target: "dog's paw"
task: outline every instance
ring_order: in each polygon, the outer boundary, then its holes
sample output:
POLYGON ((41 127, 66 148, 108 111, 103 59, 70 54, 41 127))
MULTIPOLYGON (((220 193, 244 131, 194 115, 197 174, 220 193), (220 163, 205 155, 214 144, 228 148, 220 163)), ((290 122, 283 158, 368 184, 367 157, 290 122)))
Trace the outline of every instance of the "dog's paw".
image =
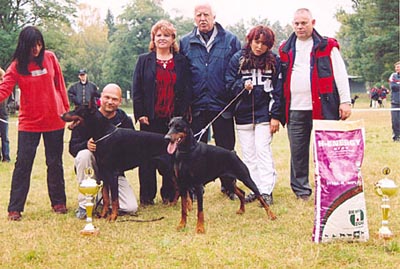
POLYGON ((199 234, 204 234, 205 232, 205 230, 204 225, 197 225, 196 228, 196 233, 199 234))
POLYGON ((240 215, 245 213, 245 210, 242 209, 238 209, 236 212, 236 214, 240 214, 240 215))
POLYGON ((271 212, 270 215, 270 219, 272 220, 276 220, 277 218, 275 214, 271 212))
POLYGON ((100 214, 97 214, 98 218, 107 218, 108 214, 108 211, 103 209, 100 214))
POLYGON ((186 223, 180 222, 176 229, 178 230, 176 231, 181 231, 185 229, 186 225, 186 223))
POLYGON ((118 216, 118 214, 112 214, 114 213, 110 214, 107 218, 107 221, 111 222, 115 222, 118 216))

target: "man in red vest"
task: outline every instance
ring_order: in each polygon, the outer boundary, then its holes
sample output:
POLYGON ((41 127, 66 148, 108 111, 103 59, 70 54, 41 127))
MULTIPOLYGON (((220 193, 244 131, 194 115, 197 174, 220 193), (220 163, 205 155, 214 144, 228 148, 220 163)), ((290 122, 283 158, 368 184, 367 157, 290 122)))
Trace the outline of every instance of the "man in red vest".
POLYGON ((344 62, 340 54, 338 42, 332 38, 322 37, 314 28, 315 22, 310 11, 304 7, 295 11, 293 22, 294 33, 280 46, 279 53, 281 57, 284 83, 285 112, 291 155, 291 170, 290 177, 291 187, 297 198, 308 201, 312 192, 309 182, 309 155, 310 141, 313 119, 344 120, 351 115, 351 98, 348 77, 344 62))

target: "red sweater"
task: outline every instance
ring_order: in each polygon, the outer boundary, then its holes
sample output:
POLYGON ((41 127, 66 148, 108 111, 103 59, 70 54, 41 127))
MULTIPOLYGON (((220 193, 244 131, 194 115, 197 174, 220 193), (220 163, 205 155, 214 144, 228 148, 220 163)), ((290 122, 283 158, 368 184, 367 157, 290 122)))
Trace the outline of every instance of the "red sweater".
POLYGON ((44 132, 58 130, 64 128, 65 124, 59 116, 69 110, 69 104, 63 75, 57 59, 54 53, 50 51, 45 51, 42 69, 33 62, 29 63, 28 68, 30 75, 22 75, 17 72, 16 65, 16 61, 13 61, 8 68, 4 77, 4 81, 0 85, 0 102, 9 96, 12 92, 17 83, 20 90, 20 101, 18 130, 30 132, 44 132))

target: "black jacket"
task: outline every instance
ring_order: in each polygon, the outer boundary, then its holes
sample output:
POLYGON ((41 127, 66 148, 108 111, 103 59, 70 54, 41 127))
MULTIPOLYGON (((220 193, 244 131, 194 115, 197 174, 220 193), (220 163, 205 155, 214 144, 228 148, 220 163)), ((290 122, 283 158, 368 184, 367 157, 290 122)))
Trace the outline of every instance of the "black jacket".
POLYGON ((231 59, 226 72, 225 77, 227 84, 227 89, 232 91, 234 96, 238 94, 243 90, 245 81, 251 79, 254 87, 252 91, 244 91, 241 95, 236 104, 234 113, 236 124, 256 124, 264 122, 270 122, 271 118, 277 119, 283 124, 284 109, 283 90, 280 61, 279 57, 274 52, 273 54, 276 62, 274 66, 275 71, 269 70, 242 70, 238 72, 240 65, 240 60, 243 54, 243 51, 239 51, 231 59))
MULTIPOLYGON (((86 128, 80 125, 76 127, 72 130, 71 138, 69 144, 69 153, 75 158, 78 152, 84 149, 87 149, 87 141, 91 138, 88 133, 86 128)), ((113 118, 109 119, 112 123, 114 125, 121 128, 135 129, 131 118, 122 110, 118 109, 116 114, 113 118)))
MULTIPOLYGON (((133 97, 133 104, 134 116, 136 121, 143 116, 147 116, 150 120, 154 119, 155 115, 156 81, 156 52, 150 52, 145 54, 140 55, 137 62, 133 75, 132 93, 133 97)), ((190 104, 191 96, 191 78, 189 64, 185 56, 175 52, 173 56, 176 76, 176 82, 174 88, 174 93, 175 97, 174 104, 174 111, 173 116, 182 116, 187 112, 190 104)))
POLYGON ((97 98, 101 96, 100 95, 98 91, 98 87, 93 83, 88 81, 84 84, 83 84, 79 81, 74 84, 69 88, 68 92, 68 96, 70 100, 70 102, 77 106, 83 105, 87 105, 91 99, 91 97, 94 97, 92 105, 96 105, 97 98), (85 96, 85 102, 83 102, 83 96, 85 96))

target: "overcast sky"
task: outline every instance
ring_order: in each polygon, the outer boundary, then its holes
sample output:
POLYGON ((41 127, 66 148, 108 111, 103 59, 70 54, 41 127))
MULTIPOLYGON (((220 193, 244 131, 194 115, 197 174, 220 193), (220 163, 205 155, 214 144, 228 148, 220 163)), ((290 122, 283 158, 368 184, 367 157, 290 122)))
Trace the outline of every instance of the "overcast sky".
MULTIPOLYGON (((247 20, 251 18, 267 18, 272 23, 279 20, 282 25, 291 24, 294 11, 298 8, 305 7, 311 10, 316 21, 316 28, 322 35, 333 36, 338 31, 340 26, 334 17, 336 10, 341 7, 347 11, 351 11, 351 0, 244 0, 209 0, 216 12, 216 21, 220 22, 223 26, 228 24, 233 25, 241 19, 247 20)), ((194 6, 197 1, 191 0, 163 0, 164 9, 169 12, 171 16, 177 14, 192 18, 194 6)), ((116 17, 123 10, 123 6, 131 0, 80 0, 81 3, 86 3, 93 7, 99 8, 101 15, 105 16, 108 7, 116 17)))

